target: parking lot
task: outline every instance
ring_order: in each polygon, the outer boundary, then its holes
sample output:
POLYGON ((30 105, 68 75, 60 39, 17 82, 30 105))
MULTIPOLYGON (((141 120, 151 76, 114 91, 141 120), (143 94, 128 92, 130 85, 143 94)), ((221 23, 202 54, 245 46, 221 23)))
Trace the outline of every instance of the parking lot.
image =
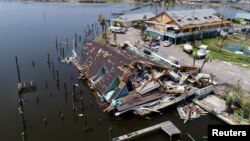
MULTIPOLYGON (((218 84, 216 88, 217 88, 218 92, 222 92, 228 86, 236 84, 239 81, 242 87, 246 91, 250 92, 249 81, 250 83, 250 71, 247 69, 230 63, 215 59, 211 62, 207 62, 202 70, 206 72, 206 73, 210 73, 214 75, 214 79, 218 84)), ((158 54, 163 57, 166 58, 179 61, 181 65, 185 65, 192 66, 193 64, 193 59, 190 55, 185 52, 183 52, 182 45, 172 45, 169 47, 163 47, 161 42, 161 44, 160 48, 157 53, 158 54)), ((128 31, 124 34, 117 34, 117 45, 122 45, 127 41, 134 45, 139 43, 141 45, 139 46, 144 46, 144 41, 142 41, 140 34, 140 29, 128 28, 128 31)), ((203 62, 203 60, 197 60, 196 63, 196 67, 201 67, 203 62)), ((113 34, 109 34, 110 42, 114 42, 113 38, 113 34)))

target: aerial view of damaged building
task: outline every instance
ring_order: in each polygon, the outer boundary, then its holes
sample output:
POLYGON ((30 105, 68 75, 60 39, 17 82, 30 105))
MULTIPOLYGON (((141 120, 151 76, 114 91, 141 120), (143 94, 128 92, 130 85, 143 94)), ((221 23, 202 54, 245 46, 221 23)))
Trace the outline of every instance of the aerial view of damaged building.
POLYGON ((73 64, 76 66, 82 76, 89 84, 90 88, 94 89, 97 93, 102 107, 105 112, 109 112, 113 111, 117 117, 118 116, 127 112, 131 112, 134 114, 142 116, 152 113, 152 112, 161 113, 160 110, 177 103, 187 98, 201 97, 213 91, 213 83, 211 75, 200 72, 198 68, 183 66, 181 66, 163 58, 154 53, 147 50, 137 48, 133 50, 124 48, 116 48, 93 41, 85 44, 79 54, 72 59, 73 64))

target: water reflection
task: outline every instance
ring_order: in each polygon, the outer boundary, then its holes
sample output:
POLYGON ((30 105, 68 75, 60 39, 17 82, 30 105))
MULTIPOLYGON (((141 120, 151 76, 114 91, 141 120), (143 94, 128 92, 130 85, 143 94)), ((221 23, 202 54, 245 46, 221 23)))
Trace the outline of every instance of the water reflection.
MULTIPOLYGON (((60 59, 63 55, 60 51, 60 48, 64 48, 64 56, 68 56, 72 55, 72 49, 79 50, 85 41, 98 35, 98 29, 101 29, 97 20, 99 14, 105 15, 106 19, 111 18, 111 11, 117 11, 134 7, 130 4, 85 4, 63 3, 29 3, 25 4, 18 2, 6 2, 0 1, 0 62, 1 66, 0 73, 0 97, 1 140, 6 141, 10 140, 13 141, 20 140, 25 135, 26 141, 31 141, 58 140, 62 141, 81 140, 95 140, 100 141, 109 139, 109 128, 112 127, 112 135, 117 136, 155 124, 163 121, 170 120, 185 133, 189 133, 197 140, 201 139, 206 133, 207 124, 217 124, 222 122, 210 116, 204 117, 186 124, 180 119, 174 107, 164 110, 162 115, 151 115, 150 118, 142 118, 129 115, 125 117, 117 118, 102 111, 95 102, 95 98, 91 95, 91 91, 81 82, 79 83, 78 77, 79 73, 73 66, 60 63, 60 59), (21 81, 35 80, 37 83, 37 91, 23 95, 23 120, 20 121, 19 104, 19 97, 16 89, 18 80, 15 62, 15 56, 17 56, 20 70, 20 77, 21 81), (73 90, 71 86, 76 83, 79 84, 79 93, 75 95, 76 99, 71 101, 73 90), (68 42, 68 46, 54 44, 56 36, 58 41, 68 42), (86 34, 88 30, 92 28, 93 24, 96 31, 94 35, 86 34), (22 121, 25 121, 26 129, 23 129, 22 121), (58 115, 58 111, 63 114, 63 119, 58 115), (75 101, 74 107, 77 107, 77 113, 72 108, 75 101), (64 87, 64 82, 66 82, 66 90, 64 87), (87 116, 74 116, 80 114, 87 116), (44 119, 46 119, 46 127, 44 124, 44 119), (77 41, 76 46, 72 41, 77 41), (31 64, 34 59, 35 65, 31 64), (25 134, 21 133, 25 131, 25 134)), ((168 140, 164 134, 157 133, 155 136, 149 136, 137 139, 146 141, 155 140, 159 141, 168 140)), ((132 12, 150 11, 155 12, 155 7, 147 7, 132 12)), ((189 7, 175 6, 177 7, 168 7, 168 10, 193 8, 189 7)), ((156 7, 158 13, 163 11, 165 7, 156 7)))

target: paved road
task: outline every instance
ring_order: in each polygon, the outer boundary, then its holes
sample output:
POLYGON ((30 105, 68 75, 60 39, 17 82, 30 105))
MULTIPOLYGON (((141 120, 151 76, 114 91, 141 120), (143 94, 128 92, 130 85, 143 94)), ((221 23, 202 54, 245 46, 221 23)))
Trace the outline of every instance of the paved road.
MULTIPOLYGON (((204 67, 203 71, 213 74, 215 76, 214 80, 218 83, 217 90, 220 92, 225 89, 226 86, 234 85, 235 84, 239 81, 239 82, 244 90, 248 92, 250 95, 250 70, 247 69, 242 67, 231 64, 227 62, 224 62, 216 59, 211 62, 206 63, 204 67)), ((183 52, 181 47, 178 47, 173 45, 169 47, 161 47, 158 53, 160 55, 167 58, 174 59, 178 60, 181 64, 186 65, 192 66, 193 64, 193 59, 187 53, 183 52)), ((200 60, 196 61, 196 67, 200 67, 202 64, 203 60, 200 60)))

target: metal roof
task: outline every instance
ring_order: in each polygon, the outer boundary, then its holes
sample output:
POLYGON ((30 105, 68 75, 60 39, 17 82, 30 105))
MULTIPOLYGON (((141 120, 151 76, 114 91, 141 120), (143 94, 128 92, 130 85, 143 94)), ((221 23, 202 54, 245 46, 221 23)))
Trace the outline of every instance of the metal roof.
POLYGON ((217 12, 213 9, 197 9, 193 10, 188 10, 170 11, 165 11, 178 25, 182 27, 188 25, 200 25, 206 23, 218 22, 221 21, 220 17, 217 15, 216 14, 217 12))
POLYGON ((250 20, 250 14, 248 13, 237 13, 235 17, 236 18, 238 18, 250 20))
POLYGON ((153 13, 149 12, 145 12, 143 13, 129 14, 118 16, 117 18, 113 19, 110 20, 115 21, 119 21, 123 22, 130 21, 145 20, 146 20, 155 16, 153 13))

